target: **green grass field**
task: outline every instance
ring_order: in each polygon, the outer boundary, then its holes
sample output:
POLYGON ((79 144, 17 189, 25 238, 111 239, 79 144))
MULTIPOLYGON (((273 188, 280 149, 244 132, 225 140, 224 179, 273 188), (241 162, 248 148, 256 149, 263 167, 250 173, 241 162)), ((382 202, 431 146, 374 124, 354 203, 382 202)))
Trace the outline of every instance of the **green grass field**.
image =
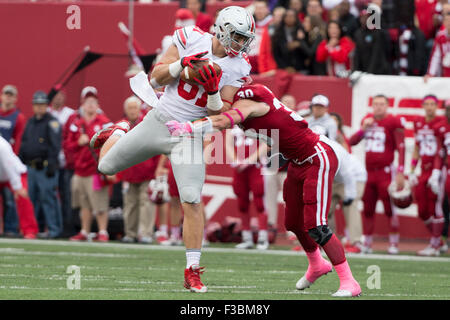
MULTIPOLYGON (((183 272, 185 265, 184 247, 173 247, 167 248, 155 245, 128 245, 117 243, 102 244, 94 243, 71 243, 67 241, 35 241, 0 239, 0 299, 112 299, 209 300, 239 300, 336 299, 329 296, 338 289, 339 283, 336 273, 331 273, 320 279, 310 288, 304 291, 296 291, 295 284, 307 268, 306 256, 292 251, 272 250, 263 253, 255 251, 243 251, 221 247, 207 248, 203 250, 201 264, 207 268, 201 279, 208 286, 209 292, 205 294, 193 294, 183 288, 183 272), (81 290, 71 290, 67 289, 67 279, 71 275, 65 272, 70 265, 80 266, 80 276, 81 290)), ((359 299, 450 299, 450 257, 425 258, 403 255, 395 257, 383 255, 349 256, 349 262, 355 277, 362 287, 363 294, 359 299), (367 280, 372 275, 366 272, 370 265, 377 265, 380 270, 380 289, 368 289, 367 280)))

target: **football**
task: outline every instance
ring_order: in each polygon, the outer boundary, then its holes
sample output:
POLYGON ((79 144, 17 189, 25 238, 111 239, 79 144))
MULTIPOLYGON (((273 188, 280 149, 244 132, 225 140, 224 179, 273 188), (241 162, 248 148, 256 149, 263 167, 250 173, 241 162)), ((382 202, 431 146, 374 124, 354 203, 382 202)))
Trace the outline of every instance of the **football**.
POLYGON ((202 68, 204 65, 211 64, 215 70, 218 75, 221 71, 221 67, 217 64, 215 62, 209 61, 199 61, 201 62, 196 62, 194 65, 194 69, 188 66, 185 67, 182 71, 180 75, 180 78, 187 83, 191 84, 192 85, 198 85, 198 83, 193 79, 196 78, 201 79, 200 73, 198 72, 200 68, 202 68))

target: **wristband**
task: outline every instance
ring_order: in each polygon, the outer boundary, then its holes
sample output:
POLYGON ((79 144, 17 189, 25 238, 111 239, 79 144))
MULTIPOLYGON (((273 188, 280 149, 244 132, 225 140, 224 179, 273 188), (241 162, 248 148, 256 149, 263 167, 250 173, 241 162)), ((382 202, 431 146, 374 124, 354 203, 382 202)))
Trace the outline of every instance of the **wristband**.
POLYGON ((411 164, 411 165, 414 169, 416 167, 418 163, 418 159, 412 159, 411 164))
POLYGON ((201 119, 193 121, 192 123, 190 122, 188 122, 192 130, 192 132, 197 133, 199 132, 203 134, 209 133, 214 131, 213 129, 212 120, 208 117, 206 117, 201 119))
POLYGON ((227 118, 228 116, 228 118, 231 122, 231 127, 234 127, 234 121, 231 115, 230 115, 226 112, 222 114, 225 115, 227 118))
POLYGON ((403 173, 404 171, 404 166, 398 166, 397 171, 397 173, 403 173))
POLYGON ((235 110, 239 115, 241 119, 241 122, 244 122, 245 119, 243 115, 239 109, 235 108, 231 110, 235 110))
POLYGON ((219 92, 216 92, 216 93, 209 95, 208 93, 207 102, 207 108, 213 111, 218 111, 223 108, 223 103, 219 92))
POLYGON ((177 60, 169 65, 169 72, 172 78, 178 78, 180 74, 183 69, 183 67, 181 64, 181 60, 177 60))
POLYGON ((153 89, 154 87, 154 89, 162 87, 157 81, 156 78, 151 78, 150 83, 153 89))
POLYGON ((365 133, 364 130, 360 129, 357 133, 359 137, 364 136, 365 133))

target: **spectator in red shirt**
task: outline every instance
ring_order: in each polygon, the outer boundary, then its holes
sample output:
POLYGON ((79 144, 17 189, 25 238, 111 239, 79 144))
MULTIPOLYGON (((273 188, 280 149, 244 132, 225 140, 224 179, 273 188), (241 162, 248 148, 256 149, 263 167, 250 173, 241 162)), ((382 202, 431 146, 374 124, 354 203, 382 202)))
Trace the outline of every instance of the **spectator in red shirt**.
POLYGON ((70 238, 71 241, 86 241, 91 230, 93 216, 96 217, 99 232, 94 240, 105 242, 109 240, 109 236, 107 231, 108 219, 108 207, 109 203, 108 184, 110 181, 114 181, 115 177, 106 177, 98 173, 97 169, 98 151, 94 151, 90 149, 89 144, 91 138, 98 131, 112 124, 106 116, 97 112, 99 108, 97 89, 93 87, 85 87, 82 91, 82 106, 81 104, 82 115, 70 125, 66 146, 68 152, 74 155, 74 174, 72 182, 72 207, 76 208, 80 207, 81 223, 81 229, 80 233, 70 238))
POLYGON ((201 7, 202 5, 200 0, 187 0, 186 3, 186 8, 190 10, 192 13, 195 19, 195 25, 199 27, 202 31, 209 32, 210 28, 213 23, 213 19, 212 18, 209 14, 202 12, 201 11, 201 7))
MULTIPOLYGON (((143 162, 118 173, 118 178, 123 181, 124 201, 124 222, 125 236, 121 241, 131 243, 137 240, 142 243, 151 243, 153 240, 153 231, 155 223, 155 205, 149 199, 148 190, 150 181, 154 178, 157 163, 155 162, 156 158, 151 158, 143 162)), ((137 97, 133 96, 126 99, 124 103, 125 120, 130 122, 130 130, 143 120, 144 115, 141 111, 140 107, 142 103, 137 97)))
POLYGON ((262 42, 263 34, 268 31, 266 30, 272 19, 267 2, 264 0, 256 0, 254 3, 254 14, 256 26, 256 33, 255 38, 250 45, 249 51, 248 55, 251 66, 251 73, 257 74, 261 72, 259 69, 259 58, 261 51, 263 43, 262 42))
MULTIPOLYGON (((16 87, 12 85, 7 85, 3 87, 1 94, 0 109, 0 136, 10 143, 16 156, 19 152, 21 139, 26 123, 25 116, 18 110, 16 106, 18 91, 16 87)), ((4 234, 14 236, 17 234, 18 224, 19 223, 13 195, 8 188, 3 188, 0 193, 3 199, 4 225, 4 234)))
POLYGON ((338 21, 329 21, 327 28, 327 39, 322 41, 319 45, 317 50, 316 57, 316 62, 325 62, 327 65, 327 72, 329 76, 346 77, 348 76, 351 70, 351 55, 355 47, 355 45, 351 39, 343 35, 342 29, 338 21))
POLYGON ((442 11, 443 19, 443 25, 445 29, 438 32, 434 41, 432 52, 430 57, 428 69, 427 74, 425 77, 425 83, 429 77, 433 76, 450 77, 450 4, 444 6, 442 11))
POLYGON ((15 154, 18 154, 20 147, 21 138, 25 127, 26 121, 25 116, 20 112, 16 106, 18 92, 16 87, 12 85, 7 85, 3 87, 1 95, 0 112, 0 135, 8 141, 11 145, 15 154))

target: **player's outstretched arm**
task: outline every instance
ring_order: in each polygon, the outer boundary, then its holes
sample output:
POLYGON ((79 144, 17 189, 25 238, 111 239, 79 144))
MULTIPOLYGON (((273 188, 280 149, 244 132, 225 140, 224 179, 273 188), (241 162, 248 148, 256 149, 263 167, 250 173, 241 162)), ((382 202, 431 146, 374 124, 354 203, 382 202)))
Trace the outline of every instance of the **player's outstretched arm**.
POLYGON ((201 58, 208 52, 201 52, 193 55, 180 58, 179 54, 178 49, 173 43, 160 60, 160 61, 154 68, 151 74, 150 79, 150 83, 154 89, 172 83, 175 79, 179 78, 180 74, 184 67, 188 66, 192 67, 196 62, 203 61, 207 61, 207 58, 201 58))
POLYGON ((269 111, 269 106, 266 104, 244 99, 238 101, 233 105, 233 109, 219 115, 215 115, 190 122, 180 123, 176 121, 168 121, 166 124, 172 136, 176 136, 198 132, 203 134, 217 130, 221 130, 231 128, 235 125, 243 122, 250 117, 256 117, 264 115, 269 111))

